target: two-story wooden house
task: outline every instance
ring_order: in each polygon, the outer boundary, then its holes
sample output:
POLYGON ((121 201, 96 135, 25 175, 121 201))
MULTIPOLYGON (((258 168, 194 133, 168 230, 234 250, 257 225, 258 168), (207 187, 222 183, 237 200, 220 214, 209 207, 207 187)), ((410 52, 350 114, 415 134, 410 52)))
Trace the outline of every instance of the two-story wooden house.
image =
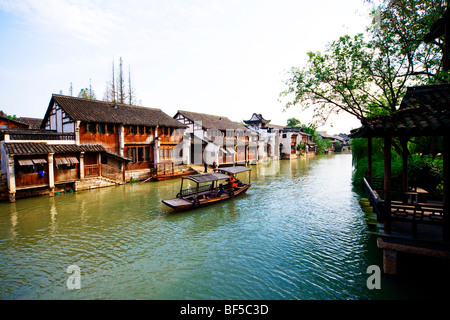
POLYGON ((148 178, 154 168, 154 164, 163 161, 171 161, 178 157, 181 150, 176 148, 183 138, 183 131, 186 127, 159 109, 136 106, 102 101, 85 99, 54 94, 51 99, 46 113, 40 128, 61 133, 74 133, 76 144, 82 145, 91 144, 98 144, 104 147, 107 152, 113 156, 104 156, 100 158, 90 157, 85 158, 85 165, 87 170, 98 170, 100 164, 107 165, 108 170, 121 169, 123 164, 125 173, 125 181, 133 178, 142 179, 148 178), (121 158, 130 160, 122 163, 121 158))
POLYGON ((173 118, 177 120, 181 123, 189 127, 185 130, 191 136, 189 159, 189 163, 194 164, 200 164, 204 162, 211 165, 215 162, 218 166, 240 164, 253 163, 257 161, 257 134, 248 129, 244 126, 236 123, 230 120, 226 117, 179 110, 173 118))
POLYGON ((16 198, 47 194, 53 195, 56 191, 78 190, 104 186, 108 186, 123 183, 123 171, 109 172, 105 167, 103 174, 97 169, 94 173, 84 166, 84 159, 95 158, 99 159, 104 156, 115 156, 108 152, 99 144, 76 145, 74 133, 60 133, 44 130, 11 128, 13 129, 0 129, 0 148, 1 164, 3 192, 0 192, 0 198, 14 202, 16 198))

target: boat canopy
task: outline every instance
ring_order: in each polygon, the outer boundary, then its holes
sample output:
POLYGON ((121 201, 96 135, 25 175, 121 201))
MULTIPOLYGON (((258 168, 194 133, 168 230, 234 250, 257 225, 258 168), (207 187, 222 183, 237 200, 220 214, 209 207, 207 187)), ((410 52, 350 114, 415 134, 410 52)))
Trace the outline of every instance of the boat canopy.
POLYGON ((243 166, 236 166, 234 167, 229 167, 216 169, 214 170, 225 172, 231 174, 235 174, 247 171, 251 171, 251 169, 243 166))
POLYGON ((193 181, 197 183, 211 182, 214 181, 229 179, 231 177, 227 175, 220 173, 206 173, 204 174, 199 174, 182 177, 184 179, 188 179, 193 181))

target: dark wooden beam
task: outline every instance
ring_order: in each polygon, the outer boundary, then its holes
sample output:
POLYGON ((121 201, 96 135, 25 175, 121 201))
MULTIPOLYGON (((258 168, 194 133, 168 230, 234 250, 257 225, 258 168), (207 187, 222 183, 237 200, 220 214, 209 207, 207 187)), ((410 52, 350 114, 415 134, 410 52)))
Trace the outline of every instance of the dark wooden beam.
POLYGON ((407 145, 408 139, 406 138, 400 138, 400 142, 402 150, 402 191, 407 193, 408 189, 408 157, 409 151, 408 153, 407 145))
POLYGON ((372 143, 372 139, 370 136, 368 139, 368 181, 371 187, 372 187, 373 170, 372 157, 372 147, 373 149, 372 143))
POLYGON ((392 138, 387 136, 384 140, 384 229, 386 234, 391 234, 391 225, 390 221, 391 213, 391 152, 392 138))
POLYGON ((450 42, 449 44, 450 38, 450 22, 448 21, 447 20, 444 27, 445 29, 445 33, 443 59, 443 70, 445 71, 449 71, 450 69, 450 58, 449 53, 450 55, 449 48, 450 42))
POLYGON ((443 241, 450 241, 450 134, 446 134, 443 138, 443 198, 443 241))

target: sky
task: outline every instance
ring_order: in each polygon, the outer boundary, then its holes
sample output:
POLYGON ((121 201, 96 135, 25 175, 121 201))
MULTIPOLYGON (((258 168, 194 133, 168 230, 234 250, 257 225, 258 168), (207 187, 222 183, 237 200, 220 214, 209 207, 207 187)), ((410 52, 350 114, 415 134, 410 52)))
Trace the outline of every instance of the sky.
MULTIPOLYGON (((71 83, 75 96, 90 83, 98 99, 103 99, 107 83, 111 78, 113 60, 117 68, 122 56, 124 72, 131 71, 131 80, 140 105, 160 109, 172 117, 179 110, 184 110, 225 116, 236 122, 250 119, 253 113, 260 113, 273 124, 286 125, 288 118, 295 117, 307 125, 312 119, 312 114, 294 106, 286 111, 278 96, 286 87, 287 73, 292 66, 301 67, 306 63, 307 51, 323 51, 328 43, 346 34, 353 35, 364 31, 369 22, 368 17, 369 5, 362 0, 317 0, 148 0, 144 1, 60 0, 0 0, 0 109, 11 116, 40 118, 44 116, 53 93, 68 94, 71 83)), ((342 114, 331 119, 330 123, 317 129, 334 134, 349 133, 350 129, 359 127, 360 123, 356 118, 342 114)))

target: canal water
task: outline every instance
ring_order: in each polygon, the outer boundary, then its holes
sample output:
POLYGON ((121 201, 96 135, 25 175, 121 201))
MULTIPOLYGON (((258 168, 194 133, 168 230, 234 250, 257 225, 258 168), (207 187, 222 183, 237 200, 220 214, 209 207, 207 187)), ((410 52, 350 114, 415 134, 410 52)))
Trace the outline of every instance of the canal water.
POLYGON ((179 190, 179 180, 150 183, 136 183, 123 186, 19 200, 15 203, 0 203, 0 299, 267 299, 321 299, 374 299, 417 298, 422 289, 407 279, 394 279, 382 276, 381 289, 368 289, 366 282, 369 276, 366 269, 371 265, 382 266, 381 252, 376 247, 375 239, 369 235, 363 212, 359 205, 360 195, 351 187, 352 159, 350 153, 303 158, 291 161, 278 161, 252 166, 252 186, 245 195, 216 205, 182 213, 174 213, 160 201, 175 196, 179 190), (81 273, 67 273, 67 268, 76 265, 81 273), (69 290, 67 284, 70 277, 69 284, 80 284, 80 289, 69 290), (79 281, 71 282, 75 276, 79 281))

